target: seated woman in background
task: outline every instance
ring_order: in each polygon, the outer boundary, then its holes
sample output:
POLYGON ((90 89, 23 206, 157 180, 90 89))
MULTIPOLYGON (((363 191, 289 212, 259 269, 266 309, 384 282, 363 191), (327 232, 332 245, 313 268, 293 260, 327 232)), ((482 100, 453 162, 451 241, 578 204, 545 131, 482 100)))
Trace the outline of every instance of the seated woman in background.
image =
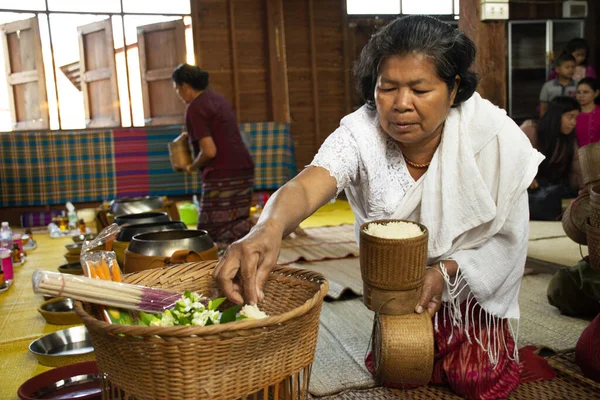
POLYGON ((538 123, 528 119, 520 127, 530 140, 533 146, 546 157, 539 167, 537 175, 529 189, 530 218, 534 220, 556 220, 562 210, 562 198, 576 197, 581 183, 581 174, 578 157, 578 147, 573 133, 581 107, 577 101, 570 97, 558 96, 549 103, 547 112, 538 123))
POLYGON ((172 77, 174 88, 181 100, 186 103, 185 120, 188 137, 195 156, 192 164, 180 167, 189 173, 201 170, 202 182, 202 189, 197 227, 207 231, 215 242, 221 247, 234 241, 247 234, 253 225, 249 218, 249 212, 252 200, 254 177, 254 164, 250 154, 243 142, 234 113, 227 101, 221 96, 208 88, 209 77, 208 72, 202 70, 196 66, 181 64, 173 70, 172 77))
POLYGON ((579 148, 588 144, 600 141, 600 106, 595 103, 600 93, 596 79, 592 78, 584 78, 577 84, 577 93, 576 97, 581 107, 581 112, 577 118, 576 129, 576 135, 579 148))

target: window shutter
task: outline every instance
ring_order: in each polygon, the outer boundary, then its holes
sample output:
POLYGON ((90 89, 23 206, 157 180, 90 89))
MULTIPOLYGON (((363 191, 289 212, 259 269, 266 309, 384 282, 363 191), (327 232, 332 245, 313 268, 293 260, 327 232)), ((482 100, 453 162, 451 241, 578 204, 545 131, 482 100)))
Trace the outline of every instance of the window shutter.
POLYGON ((185 27, 182 20, 165 22, 137 27, 138 41, 139 61, 141 73, 145 125, 156 125, 179 124, 183 123, 185 107, 173 89, 171 77, 173 69, 178 65, 185 62, 186 58, 185 41, 185 27))
POLYGON ((4 54, 9 96, 9 103, 14 130, 49 129, 49 124, 48 104, 38 20, 36 16, 34 18, 8 23, 0 26, 4 54))
POLYGON ((90 128, 121 126, 119 95, 118 91, 112 25, 110 19, 97 22, 78 27, 80 60, 81 86, 84 102, 86 126, 90 128))

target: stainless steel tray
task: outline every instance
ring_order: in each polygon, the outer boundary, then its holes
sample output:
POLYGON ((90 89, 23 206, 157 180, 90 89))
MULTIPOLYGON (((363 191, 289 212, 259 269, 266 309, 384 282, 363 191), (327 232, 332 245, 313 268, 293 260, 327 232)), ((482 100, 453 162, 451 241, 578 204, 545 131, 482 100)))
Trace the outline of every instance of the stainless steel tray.
POLYGON ((90 361, 95 359, 93 351, 94 349, 88 332, 86 326, 77 326, 52 333, 44 336, 32 342, 29 346, 29 350, 38 360, 41 364, 55 367, 70 364, 75 362, 90 361))

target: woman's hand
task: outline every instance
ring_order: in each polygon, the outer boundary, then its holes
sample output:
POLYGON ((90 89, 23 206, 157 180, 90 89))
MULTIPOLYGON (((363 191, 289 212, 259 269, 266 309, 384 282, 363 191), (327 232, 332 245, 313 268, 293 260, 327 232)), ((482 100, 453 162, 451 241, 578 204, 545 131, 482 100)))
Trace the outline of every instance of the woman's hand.
POLYGON ((440 309, 442 301, 442 296, 445 286, 445 281, 438 263, 434 265, 427 269, 425 273, 423 289, 422 290, 421 296, 415 309, 415 312, 420 314, 426 309, 433 318, 436 312, 440 309))
POLYGON ((227 250, 224 256, 217 265, 213 275, 219 287, 232 302, 239 304, 256 304, 263 300, 263 288, 271 270, 275 267, 279 253, 283 230, 268 221, 257 225, 243 238, 232 244, 227 250))

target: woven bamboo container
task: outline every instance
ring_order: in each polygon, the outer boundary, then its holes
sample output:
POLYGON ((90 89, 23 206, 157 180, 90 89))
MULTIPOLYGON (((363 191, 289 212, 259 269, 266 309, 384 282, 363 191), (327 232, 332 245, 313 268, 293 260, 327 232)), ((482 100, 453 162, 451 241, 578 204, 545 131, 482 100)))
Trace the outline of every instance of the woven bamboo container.
POLYGON ((586 225, 588 248, 590 263, 591 268, 598 270, 600 270, 600 228, 591 226, 588 221, 586 225))
POLYGON ((192 164, 193 161, 189 145, 186 134, 181 134, 168 145, 169 153, 171 164, 174 170, 177 171, 181 170, 181 166, 186 166, 192 164))
POLYGON ((578 151, 580 164, 581 166, 584 185, 586 185, 588 188, 600 182, 600 143, 593 143, 582 147, 578 151))
POLYGON ((564 230, 568 237, 577 243, 584 245, 587 245, 587 236, 585 228, 585 222, 590 216, 591 211, 590 198, 590 193, 584 193, 571 202, 567 207, 562 216, 562 225, 564 230))
POLYGON ((590 219, 590 224, 594 227, 600 227, 600 185, 595 185, 590 188, 589 193, 590 211, 589 215, 590 219))
POLYGON ((422 314, 392 315, 376 314, 374 321, 374 329, 372 346, 374 367, 377 380, 382 384, 405 385, 424 385, 428 383, 431 377, 434 361, 434 340, 432 320, 428 311, 422 314))
MULTIPOLYGON (((368 308, 379 313, 397 315, 412 313, 420 295, 427 261, 428 230, 425 226, 418 224, 423 233, 418 237, 403 239, 389 239, 376 237, 366 234, 365 229, 369 223, 384 224, 390 222, 401 222, 397 220, 379 220, 363 224, 360 229, 360 263, 364 289, 363 301, 368 308)), ((410 221, 401 221, 406 222, 415 223, 410 221)))
MULTIPOLYGON (((321 305, 328 288, 327 280, 318 273, 294 268, 276 267, 271 273, 264 291, 265 298, 258 306, 271 317, 259 320, 244 320, 227 324, 210 326, 158 327, 110 325, 90 313, 92 309, 77 302, 76 311, 88 329, 94 345, 99 370, 105 375, 105 398, 150 399, 235 399, 250 395, 281 399, 306 398, 311 367, 316 346, 321 305)), ((168 268, 149 270, 125 276, 125 282, 180 291, 189 290, 213 296, 217 291, 212 275, 216 261, 183 264, 168 268)))

